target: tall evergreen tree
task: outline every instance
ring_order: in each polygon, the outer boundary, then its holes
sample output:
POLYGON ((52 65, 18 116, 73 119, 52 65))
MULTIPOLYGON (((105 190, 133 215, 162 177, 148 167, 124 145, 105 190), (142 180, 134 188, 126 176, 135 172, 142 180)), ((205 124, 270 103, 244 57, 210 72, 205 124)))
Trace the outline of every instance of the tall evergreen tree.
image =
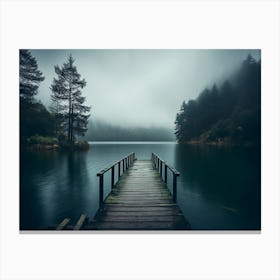
POLYGON ((44 79, 42 72, 38 68, 37 62, 29 50, 19 50, 19 83, 20 105, 20 134, 22 138, 29 137, 36 134, 43 135, 52 135, 53 129, 53 123, 52 118, 50 114, 47 110, 44 105, 37 101, 34 97, 38 93, 38 89, 40 84, 44 79))
POLYGON ((50 113, 52 114, 54 123, 53 122, 54 128, 54 134, 58 137, 65 132, 65 117, 63 114, 64 109, 65 111, 66 106, 62 104, 61 100, 57 99, 55 95, 51 95, 51 104, 49 108, 50 113))
POLYGON ((39 85, 44 79, 42 72, 38 70, 38 67, 36 59, 34 58, 29 50, 20 50, 20 73, 19 77, 20 87, 20 95, 21 101, 33 102, 34 100, 34 95, 38 94, 38 89, 39 85))
POLYGON ((70 54, 66 62, 61 66, 63 67, 55 66, 55 73, 57 74, 57 78, 54 78, 53 82, 51 86, 52 94, 51 99, 57 106, 58 111, 56 113, 61 117, 60 122, 61 120, 60 127, 66 128, 66 132, 67 138, 69 143, 73 143, 75 139, 75 135, 83 135, 87 130, 87 126, 89 115, 90 107, 85 105, 84 106, 85 99, 82 95, 82 90, 86 85, 85 79, 81 79, 81 76, 78 72, 76 66, 74 66, 74 59, 70 54))

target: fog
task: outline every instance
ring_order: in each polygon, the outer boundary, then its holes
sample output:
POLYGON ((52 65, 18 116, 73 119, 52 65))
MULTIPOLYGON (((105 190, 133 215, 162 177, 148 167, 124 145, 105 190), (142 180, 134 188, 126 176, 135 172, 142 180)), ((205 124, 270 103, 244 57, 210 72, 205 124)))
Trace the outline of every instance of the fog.
POLYGON ((149 127, 155 126, 173 128, 176 115, 183 101, 196 98, 205 87, 212 87, 213 83, 221 81, 232 73, 250 53, 255 59, 260 59, 260 50, 254 50, 32 50, 31 52, 37 60, 39 69, 43 72, 45 79, 40 85, 38 99, 48 106, 50 102, 50 86, 55 75, 54 65, 62 65, 70 53, 73 55, 78 71, 87 82, 87 86, 83 90, 83 94, 86 98, 86 103, 91 106, 91 113, 93 120, 103 120, 112 124, 130 127, 134 126, 149 127))

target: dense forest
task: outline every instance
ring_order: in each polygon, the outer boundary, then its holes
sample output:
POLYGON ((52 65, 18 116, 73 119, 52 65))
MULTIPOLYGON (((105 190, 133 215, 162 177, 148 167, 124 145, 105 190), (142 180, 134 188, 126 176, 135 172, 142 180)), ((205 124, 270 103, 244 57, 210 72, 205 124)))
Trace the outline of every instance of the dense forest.
POLYGON ((44 79, 43 73, 38 68, 37 62, 29 50, 20 50, 20 69, 19 78, 20 96, 20 130, 21 144, 23 147, 30 146, 42 148, 46 147, 62 147, 66 148, 73 147, 85 147, 87 143, 77 142, 77 137, 84 135, 87 129, 90 107, 84 105, 85 99, 82 95, 82 90, 86 85, 86 81, 82 79, 75 66, 73 57, 70 55, 65 63, 60 67, 54 65, 54 70, 56 75, 50 87, 50 96, 52 104, 48 110, 36 97, 40 84, 44 79))
POLYGON ((249 54, 238 70, 220 85, 214 84, 212 88, 207 88, 203 90, 195 100, 184 101, 176 117, 175 126, 175 135, 179 143, 213 143, 245 145, 260 145, 261 135, 261 62, 256 60, 249 54))
POLYGON ((175 137, 173 133, 170 129, 156 127, 146 128, 143 127, 127 128, 110 124, 100 120, 90 120, 88 128, 88 131, 85 136, 86 140, 91 141, 175 141, 175 137))

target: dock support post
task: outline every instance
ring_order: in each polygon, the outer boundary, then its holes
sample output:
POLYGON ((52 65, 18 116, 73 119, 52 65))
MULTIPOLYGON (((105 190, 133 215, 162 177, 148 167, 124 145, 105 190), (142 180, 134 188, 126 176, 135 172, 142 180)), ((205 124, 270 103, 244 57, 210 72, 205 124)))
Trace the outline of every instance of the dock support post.
POLYGON ((118 162, 118 178, 120 178, 120 170, 121 166, 120 168, 120 162, 118 162))
POLYGON ((164 170, 165 170, 164 175, 164 181, 167 185, 167 166, 165 163, 164 170))
POLYGON ((177 200, 177 174, 173 173, 173 202, 175 202, 176 204, 177 200))
POLYGON ((114 186, 114 166, 112 166, 111 173, 111 188, 115 187, 114 186))
POLYGON ((103 198, 104 194, 103 195, 104 190, 103 187, 104 183, 103 178, 103 174, 102 174, 100 175, 99 176, 99 208, 102 207, 103 202, 103 198))
POLYGON ((160 176, 162 179, 162 161, 160 161, 160 176))

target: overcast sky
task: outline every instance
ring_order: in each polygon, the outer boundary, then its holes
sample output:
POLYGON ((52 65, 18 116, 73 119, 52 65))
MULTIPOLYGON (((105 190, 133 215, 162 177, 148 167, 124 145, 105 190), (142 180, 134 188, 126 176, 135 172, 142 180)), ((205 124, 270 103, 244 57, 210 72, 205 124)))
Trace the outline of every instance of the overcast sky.
POLYGON ((211 87, 213 83, 221 81, 234 71, 250 52, 256 59, 260 59, 260 51, 256 50, 31 50, 37 60, 39 69, 43 72, 45 79, 40 85, 38 98, 46 105, 50 105, 50 86, 55 75, 54 65, 62 66, 70 52, 73 56, 79 73, 86 79, 87 85, 83 90, 83 94, 86 98, 86 103, 91 106, 91 114, 93 119, 101 119, 117 125, 146 127, 157 126, 173 128, 176 114, 184 100, 194 99, 206 87, 211 87))

